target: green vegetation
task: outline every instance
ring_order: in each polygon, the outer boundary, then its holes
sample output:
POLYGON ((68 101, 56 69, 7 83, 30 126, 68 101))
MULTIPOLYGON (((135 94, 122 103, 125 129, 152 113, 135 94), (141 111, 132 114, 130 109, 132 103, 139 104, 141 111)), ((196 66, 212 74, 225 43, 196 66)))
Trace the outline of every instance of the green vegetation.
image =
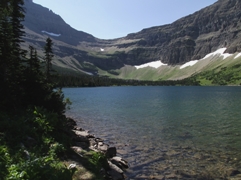
POLYGON ((21 114, 11 115, 1 113, 0 130, 1 134, 0 139, 0 158, 0 166, 1 170, 0 175, 0 179, 14 179, 18 180, 31 179, 61 179, 65 180, 72 179, 73 172, 65 167, 58 157, 62 156, 66 153, 66 149, 70 141, 62 135, 64 122, 64 118, 60 119, 58 114, 50 112, 42 108, 37 108, 33 109, 29 109, 25 112, 21 114))
POLYGON ((200 85, 241 85, 241 64, 238 64, 234 65, 226 67, 218 67, 214 69, 202 72, 194 76, 196 80, 200 82, 200 85))
MULTIPOLYGON (((75 169, 67 168, 68 164, 64 163, 71 156, 76 155, 70 148, 72 144, 71 134, 71 130, 68 124, 68 120, 64 115, 65 110, 70 102, 68 99, 64 99, 64 95, 56 82, 57 75, 52 66, 52 60, 53 56, 52 47, 52 41, 50 38, 46 39, 44 64, 39 60, 36 49, 29 45, 29 52, 21 49, 22 37, 24 33, 22 30, 23 27, 21 23, 24 19, 23 0, 1 0, 0 5, 0 100, 0 180, 15 180, 40 179, 63 180, 73 179, 76 176, 75 169)), ((100 164, 104 162, 105 157, 94 152, 91 156, 86 156, 84 163, 93 172, 97 174, 94 178, 98 177, 100 164)), ((76 178, 74 179, 81 179, 81 177, 76 178)))

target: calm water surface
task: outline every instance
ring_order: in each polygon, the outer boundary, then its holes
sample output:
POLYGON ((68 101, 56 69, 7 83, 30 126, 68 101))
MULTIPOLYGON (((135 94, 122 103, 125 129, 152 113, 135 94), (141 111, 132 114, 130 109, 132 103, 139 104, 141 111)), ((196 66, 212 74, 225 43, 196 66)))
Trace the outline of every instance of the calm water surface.
POLYGON ((69 97, 73 104, 67 114, 76 119, 81 127, 89 130, 98 137, 102 138, 111 145, 116 146, 119 153, 123 157, 130 163, 130 168, 127 172, 128 178, 138 179, 146 179, 150 177, 174 176, 183 177, 183 171, 191 177, 195 177, 222 176, 223 169, 231 168, 236 169, 241 169, 241 130, 241 113, 240 109, 241 97, 241 87, 100 87, 98 88, 67 88, 63 89, 65 97, 69 97))

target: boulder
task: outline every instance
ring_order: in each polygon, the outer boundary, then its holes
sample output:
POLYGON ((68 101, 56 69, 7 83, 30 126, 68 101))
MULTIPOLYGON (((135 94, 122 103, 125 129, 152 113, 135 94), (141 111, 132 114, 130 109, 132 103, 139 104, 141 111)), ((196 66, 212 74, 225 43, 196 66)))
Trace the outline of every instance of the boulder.
POLYGON ((110 176, 111 176, 113 180, 122 180, 126 179, 124 177, 123 170, 122 170, 117 166, 109 161, 108 162, 110 168, 111 169, 107 171, 110 176))
POLYGON ((114 164, 121 168, 125 168, 125 169, 129 168, 128 162, 120 157, 114 156, 116 157, 111 158, 110 161, 114 164))
POLYGON ((115 156, 116 156, 117 152, 116 147, 109 147, 106 152, 106 156, 109 158, 111 158, 115 156))
POLYGON ((97 149, 103 152, 107 152, 108 148, 108 145, 107 144, 103 144, 99 146, 98 145, 97 149))

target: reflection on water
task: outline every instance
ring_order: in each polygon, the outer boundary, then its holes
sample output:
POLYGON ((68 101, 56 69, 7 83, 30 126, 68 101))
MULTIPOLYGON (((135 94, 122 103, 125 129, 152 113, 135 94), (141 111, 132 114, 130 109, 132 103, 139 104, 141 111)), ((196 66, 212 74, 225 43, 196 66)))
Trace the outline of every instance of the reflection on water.
POLYGON ((102 137, 110 144, 117 147, 121 156, 127 159, 131 167, 128 171, 129 178, 144 178, 157 177, 176 178, 182 179, 189 178, 207 178, 212 179, 231 176, 231 174, 237 176, 239 168, 241 168, 241 155, 239 151, 241 147, 241 113, 240 109, 241 95, 241 87, 113 87, 103 88, 68 88, 64 89, 65 96, 70 98, 73 103, 72 109, 66 113, 78 120, 80 126, 91 131, 98 136, 102 137))

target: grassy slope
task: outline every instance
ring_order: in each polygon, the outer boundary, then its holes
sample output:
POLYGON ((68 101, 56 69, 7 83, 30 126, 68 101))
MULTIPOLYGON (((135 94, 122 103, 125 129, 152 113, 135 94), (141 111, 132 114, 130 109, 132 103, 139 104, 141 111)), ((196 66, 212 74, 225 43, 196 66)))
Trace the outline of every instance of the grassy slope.
POLYGON ((113 78, 129 79, 148 80, 174 80, 187 78, 193 76, 202 83, 200 84, 203 85, 220 84, 215 82, 218 78, 224 80, 227 84, 234 85, 240 84, 241 80, 240 81, 241 75, 241 57, 234 59, 237 53, 224 59, 223 60, 223 56, 217 55, 211 56, 207 58, 199 60, 195 65, 186 67, 187 68, 180 69, 180 65, 174 66, 162 66, 156 69, 151 67, 142 68, 137 70, 135 67, 126 65, 126 66, 120 69, 115 71, 119 73, 119 75, 115 76, 106 72, 102 71, 98 72, 101 74, 107 75, 113 78), (226 78, 229 77, 229 79, 226 78))

